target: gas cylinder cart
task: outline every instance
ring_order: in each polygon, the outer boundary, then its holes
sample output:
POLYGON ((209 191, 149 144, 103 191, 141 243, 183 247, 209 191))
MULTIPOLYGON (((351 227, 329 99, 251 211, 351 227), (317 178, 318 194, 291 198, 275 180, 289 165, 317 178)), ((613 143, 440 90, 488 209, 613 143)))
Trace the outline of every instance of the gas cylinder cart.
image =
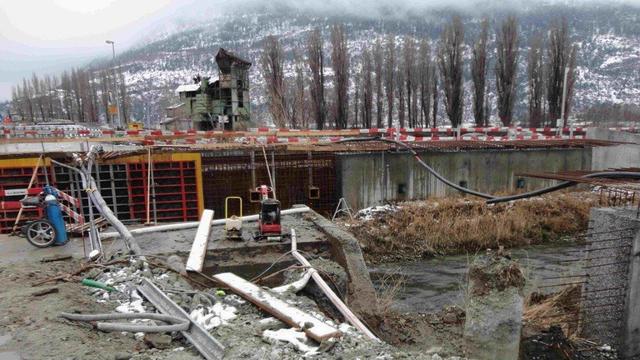
POLYGON ((62 211, 58 199, 58 190, 50 186, 45 186, 39 195, 25 197, 21 202, 24 207, 40 207, 44 209, 44 218, 29 222, 22 226, 21 231, 32 245, 41 248, 52 246, 59 246, 67 243, 68 237, 62 211))

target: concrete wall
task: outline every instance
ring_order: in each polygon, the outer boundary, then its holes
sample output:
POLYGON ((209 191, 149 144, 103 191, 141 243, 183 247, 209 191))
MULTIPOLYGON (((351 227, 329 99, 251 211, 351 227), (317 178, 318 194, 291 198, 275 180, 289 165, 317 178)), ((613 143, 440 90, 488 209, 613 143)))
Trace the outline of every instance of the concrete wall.
POLYGON ((581 317, 582 336, 591 339, 614 346, 619 352, 622 359, 640 359, 640 257, 640 219, 636 217, 636 208, 602 208, 591 210, 591 222, 587 248, 585 252, 584 270, 589 276, 582 288, 581 317))
POLYGON ((632 143, 613 146, 601 147, 594 147, 592 158, 592 170, 602 170, 612 168, 640 167, 640 134, 636 134, 619 131, 612 131, 607 129, 589 128, 587 131, 587 138, 592 139, 605 140, 632 143))
MULTIPOLYGON (((423 152, 421 155, 424 161, 445 177, 459 184, 465 180, 468 188, 489 193, 495 193, 516 190, 517 178, 514 174, 524 172, 552 172, 564 170, 577 169, 589 170, 592 162, 590 148, 576 149, 503 150, 466 151, 460 152, 423 152)), ((457 193, 430 174, 408 153, 381 153, 351 154, 338 154, 336 162, 339 192, 353 209, 359 209, 388 201, 420 199, 432 196, 442 196, 457 193)), ((524 178, 524 190, 531 190, 552 184, 553 181, 528 178, 524 178)))

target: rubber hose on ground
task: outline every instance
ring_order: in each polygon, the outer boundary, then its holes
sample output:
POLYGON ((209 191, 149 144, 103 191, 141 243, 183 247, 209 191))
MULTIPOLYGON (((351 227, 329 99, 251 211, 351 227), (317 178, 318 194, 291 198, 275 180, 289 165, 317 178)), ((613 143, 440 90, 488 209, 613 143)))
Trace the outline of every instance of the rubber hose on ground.
POLYGON ((120 331, 133 332, 141 332, 150 333, 163 332, 184 331, 188 330, 190 324, 189 320, 167 315, 154 313, 119 313, 97 314, 82 314, 60 313, 59 316, 68 320, 81 321, 119 320, 126 319, 145 319, 163 321, 172 325, 147 325, 120 323, 108 323, 100 322, 96 324, 97 329, 103 331, 122 332, 120 331))

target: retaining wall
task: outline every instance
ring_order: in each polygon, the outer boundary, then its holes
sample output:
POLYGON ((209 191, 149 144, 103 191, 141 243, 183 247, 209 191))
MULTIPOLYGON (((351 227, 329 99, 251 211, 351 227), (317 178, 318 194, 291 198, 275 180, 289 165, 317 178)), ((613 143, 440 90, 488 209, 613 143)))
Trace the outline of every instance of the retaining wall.
POLYGON ((606 129, 593 128, 589 128, 587 132, 588 138, 593 139, 613 141, 623 142, 628 143, 614 146, 596 147, 591 148, 593 152, 592 159, 592 170, 602 170, 612 168, 640 167, 640 134, 631 133, 620 131, 614 131, 606 129))
MULTIPOLYGON (((556 181, 518 177, 514 174, 526 172, 553 172, 565 170, 591 170, 592 148, 573 148, 575 149, 495 150, 452 152, 421 152, 423 160, 446 178, 456 183, 481 192, 494 193, 518 190, 531 190, 553 184, 556 181)), ((424 198, 433 196, 440 197, 458 192, 439 181, 425 169, 409 153, 367 153, 351 154, 343 153, 337 155, 336 161, 339 193, 353 209, 358 209, 383 203, 387 201, 398 201, 424 198)))

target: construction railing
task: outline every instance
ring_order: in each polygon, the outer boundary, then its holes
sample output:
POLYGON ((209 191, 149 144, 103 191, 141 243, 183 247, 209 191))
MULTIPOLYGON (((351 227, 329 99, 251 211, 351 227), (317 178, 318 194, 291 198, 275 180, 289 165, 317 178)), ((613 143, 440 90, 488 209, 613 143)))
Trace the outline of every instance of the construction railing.
POLYGON ((219 130, 205 131, 190 130, 186 131, 152 130, 117 130, 75 127, 59 128, 41 127, 35 126, 23 126, 3 127, 2 132, 5 139, 36 139, 40 140, 51 139, 84 139, 94 138, 109 141, 137 141, 148 145, 179 142, 188 144, 226 142, 250 142, 266 144, 279 143, 319 143, 336 142, 348 137, 377 136, 412 142, 458 140, 495 141, 524 140, 576 139, 586 139, 586 130, 581 127, 551 128, 501 127, 464 127, 454 128, 448 127, 426 128, 383 128, 361 129, 321 130, 270 128, 265 127, 248 129, 244 131, 223 131, 219 130))

